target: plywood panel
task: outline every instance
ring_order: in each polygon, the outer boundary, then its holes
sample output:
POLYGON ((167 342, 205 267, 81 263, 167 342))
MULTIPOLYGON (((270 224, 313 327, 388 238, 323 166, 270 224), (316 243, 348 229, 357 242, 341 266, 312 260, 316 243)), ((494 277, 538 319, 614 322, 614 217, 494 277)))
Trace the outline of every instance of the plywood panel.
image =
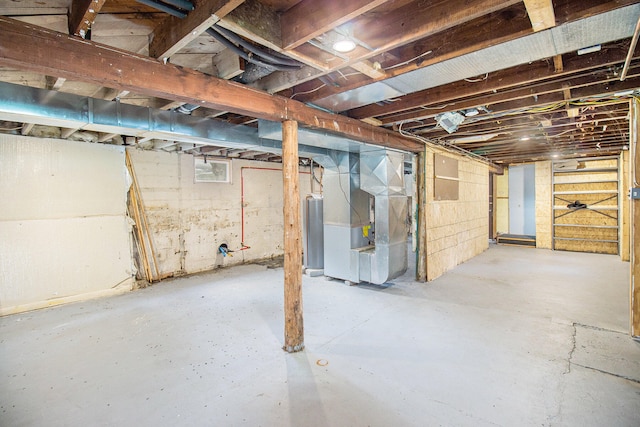
POLYGON ((605 158, 578 162, 579 166, 576 170, 564 171, 559 171, 554 168, 553 177, 554 183, 553 187, 554 249, 589 252, 618 253, 619 229, 619 204, 617 158, 605 158), (575 203, 584 204, 586 208, 573 208, 575 203))
POLYGON ((535 194, 536 240, 536 247, 541 248, 548 249, 552 248, 552 212, 551 205, 552 195, 551 162, 547 161, 545 162, 537 162, 535 165, 535 194))
MULTIPOLYGON (((489 171, 486 165, 465 158, 447 154, 443 157, 454 158, 458 161, 459 200, 437 200, 434 191, 434 177, 439 152, 427 148, 425 167, 426 172, 425 187, 427 193, 423 219, 426 226, 426 241, 422 248, 427 257, 427 280, 433 280, 452 268, 487 249, 488 245, 489 211, 488 199, 489 191, 489 171)), ((438 165, 438 171, 446 173, 446 168, 444 172, 438 165)))

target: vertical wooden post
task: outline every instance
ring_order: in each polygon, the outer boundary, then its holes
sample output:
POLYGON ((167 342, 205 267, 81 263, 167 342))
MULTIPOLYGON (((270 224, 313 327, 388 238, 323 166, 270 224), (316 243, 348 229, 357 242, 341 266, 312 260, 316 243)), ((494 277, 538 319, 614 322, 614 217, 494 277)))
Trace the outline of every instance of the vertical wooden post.
POLYGON ((417 231, 416 236, 417 240, 416 251, 416 280, 425 282, 427 279, 427 235, 426 231, 427 227, 426 222, 426 152, 422 151, 418 155, 416 181, 416 192, 418 212, 417 215, 417 231))
MULTIPOLYGON (((630 332, 632 336, 640 336, 640 200, 634 199, 630 202, 631 208, 631 241, 630 245, 631 255, 630 300, 630 332)), ((634 97, 630 101, 630 138, 629 145, 631 150, 630 173, 632 177, 631 181, 634 188, 638 187, 637 177, 640 172, 640 159, 637 152, 638 135, 640 124, 640 104, 634 97)))
POLYGON ((302 239, 300 211, 298 156, 298 125, 296 121, 287 120, 282 123, 283 135, 282 149, 284 196, 283 200, 284 220, 284 301, 285 323, 285 343, 283 349, 289 353, 304 350, 303 312, 302 297, 302 239))

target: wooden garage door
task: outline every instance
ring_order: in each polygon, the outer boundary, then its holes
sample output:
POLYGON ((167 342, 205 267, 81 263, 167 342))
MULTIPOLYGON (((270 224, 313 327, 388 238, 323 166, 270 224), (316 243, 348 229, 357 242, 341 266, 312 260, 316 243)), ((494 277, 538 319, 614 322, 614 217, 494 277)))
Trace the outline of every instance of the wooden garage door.
POLYGON ((553 249, 560 250, 614 254, 619 253, 619 173, 617 157, 605 157, 586 160, 553 162, 553 249))

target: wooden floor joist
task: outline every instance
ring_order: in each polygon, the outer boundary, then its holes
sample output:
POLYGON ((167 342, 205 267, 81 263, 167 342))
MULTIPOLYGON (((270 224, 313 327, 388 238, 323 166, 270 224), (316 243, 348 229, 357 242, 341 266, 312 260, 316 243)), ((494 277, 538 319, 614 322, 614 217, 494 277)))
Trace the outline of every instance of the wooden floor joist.
POLYGON ((391 131, 367 124, 359 120, 310 107, 296 100, 275 95, 189 69, 184 68, 152 58, 60 33, 5 17, 0 15, 0 66, 4 66, 98 85, 164 99, 200 105, 204 107, 272 121, 295 120, 302 126, 331 132, 362 142, 412 152, 420 152, 424 144, 391 131))

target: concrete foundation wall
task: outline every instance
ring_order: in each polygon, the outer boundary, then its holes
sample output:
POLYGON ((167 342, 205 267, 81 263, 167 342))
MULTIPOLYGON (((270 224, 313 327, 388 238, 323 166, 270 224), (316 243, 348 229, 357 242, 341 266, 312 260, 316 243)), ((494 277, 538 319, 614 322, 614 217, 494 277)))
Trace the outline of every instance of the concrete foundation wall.
MULTIPOLYGON (((161 276, 166 277, 184 275, 276 256, 283 255, 283 190, 281 165, 277 164, 236 159, 232 161, 232 183, 194 183, 194 156, 184 154, 131 150, 130 152, 147 214, 161 276), (217 249, 225 242, 232 251, 231 256, 223 257, 217 249), (244 208, 244 243, 242 239, 243 204, 244 208), (242 243, 251 248, 241 251, 242 243)), ((310 174, 301 167, 300 182, 300 191, 302 198, 310 192, 310 174)))
POLYGON ((488 248, 489 230, 489 171, 486 165, 451 154, 443 154, 458 159, 459 193, 459 200, 441 201, 434 201, 434 152, 426 152, 426 215, 425 221, 427 228, 426 234, 427 280, 433 280, 454 267, 481 253, 488 248))
POLYGON ((54 305, 75 300, 127 291, 131 289, 133 271, 130 240, 130 227, 126 214, 126 196, 129 184, 124 163, 124 151, 122 147, 0 134, 0 289, 0 314, 7 314, 54 305))

